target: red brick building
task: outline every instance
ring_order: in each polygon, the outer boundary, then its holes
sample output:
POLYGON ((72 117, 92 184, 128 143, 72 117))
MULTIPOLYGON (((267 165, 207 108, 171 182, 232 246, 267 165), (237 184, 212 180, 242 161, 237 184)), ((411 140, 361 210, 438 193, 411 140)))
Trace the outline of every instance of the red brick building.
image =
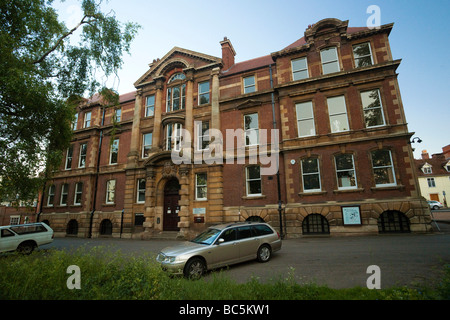
POLYGON ((45 190, 43 211, 39 220, 47 220, 59 235, 94 236, 104 235, 151 238, 168 231, 175 231, 179 236, 188 237, 213 224, 249 220, 264 220, 279 228, 290 238, 313 234, 341 234, 399 232, 427 232, 431 230, 429 208, 419 192, 410 141, 412 135, 407 126, 396 73, 401 61, 393 59, 388 40, 393 24, 374 29, 348 27, 348 21, 325 19, 306 29, 303 37, 282 50, 252 60, 236 63, 234 45, 226 38, 221 42, 222 58, 175 47, 162 58, 153 61, 146 72, 135 82, 136 92, 122 95, 119 108, 104 108, 99 100, 93 99, 80 106, 72 144, 61 167, 45 190), (177 163, 171 156, 183 149, 182 156, 191 156, 192 162, 177 163), (185 149, 186 131, 194 143, 185 149), (279 172, 265 170, 279 164, 279 172))

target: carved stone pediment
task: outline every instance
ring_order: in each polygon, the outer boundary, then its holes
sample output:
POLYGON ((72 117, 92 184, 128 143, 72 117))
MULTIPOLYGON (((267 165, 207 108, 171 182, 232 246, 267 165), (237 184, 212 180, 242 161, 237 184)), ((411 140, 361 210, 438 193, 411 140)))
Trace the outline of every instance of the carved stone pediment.
POLYGON ((176 177, 177 173, 177 167, 170 161, 166 161, 164 164, 162 171, 162 176, 163 178, 167 178, 176 177))
POLYGON ((236 109, 240 110, 243 109, 257 106, 261 106, 262 104, 262 102, 257 100, 251 99, 250 99, 236 106, 236 109))

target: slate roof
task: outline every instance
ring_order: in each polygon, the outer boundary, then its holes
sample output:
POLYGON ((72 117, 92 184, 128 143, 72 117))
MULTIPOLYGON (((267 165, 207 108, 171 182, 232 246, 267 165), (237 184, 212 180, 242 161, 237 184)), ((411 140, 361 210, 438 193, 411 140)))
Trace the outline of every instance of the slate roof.
MULTIPOLYGON (((263 67, 268 66, 274 63, 273 59, 271 55, 267 55, 261 57, 236 63, 227 70, 223 71, 221 75, 227 76, 263 67)), ((303 37, 281 50, 286 50, 291 49, 305 45, 306 43, 305 37, 303 37)), ((348 27, 347 30, 347 34, 352 34, 363 31, 370 30, 366 27, 348 27)))
POLYGON ((443 153, 438 153, 440 154, 433 154, 431 158, 427 159, 417 159, 415 160, 415 164, 417 171, 417 173, 419 177, 423 177, 441 175, 449 175, 450 177, 450 172, 448 172, 445 168, 445 167, 450 160, 450 159, 446 159, 443 153), (432 173, 430 174, 426 174, 422 171, 422 167, 427 163, 432 166, 432 173))

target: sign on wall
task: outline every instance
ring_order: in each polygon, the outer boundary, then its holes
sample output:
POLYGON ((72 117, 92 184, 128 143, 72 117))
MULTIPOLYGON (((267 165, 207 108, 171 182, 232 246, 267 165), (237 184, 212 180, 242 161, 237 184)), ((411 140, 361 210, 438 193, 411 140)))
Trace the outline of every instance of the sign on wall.
POLYGON ((206 214, 206 208, 193 208, 193 213, 194 215, 199 214, 206 214))
POLYGON ((358 206, 350 206, 346 207, 341 207, 342 210, 343 222, 344 225, 360 225, 362 224, 361 220, 360 207, 358 206))

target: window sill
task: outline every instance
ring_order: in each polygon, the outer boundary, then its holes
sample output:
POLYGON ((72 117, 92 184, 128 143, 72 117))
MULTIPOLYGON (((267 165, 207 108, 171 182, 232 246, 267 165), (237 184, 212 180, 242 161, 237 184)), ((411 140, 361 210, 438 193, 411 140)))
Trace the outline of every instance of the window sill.
POLYGON ((349 193, 360 192, 364 192, 364 188, 355 188, 353 189, 346 189, 338 190, 334 190, 332 191, 336 194, 341 193, 349 193))
POLYGON ((51 208, 59 209, 63 208, 67 208, 70 206, 66 205, 62 204, 63 205, 60 204, 52 207, 48 207, 51 208))
POLYGON ((245 200, 249 200, 264 199, 266 198, 266 195, 257 195, 253 196, 243 196, 242 199, 245 200))
POLYGON ((196 108, 210 107, 211 105, 211 103, 207 103, 203 104, 194 106, 196 108))
POLYGON ((397 190, 404 190, 405 188, 405 186, 403 185, 396 185, 394 186, 385 186, 371 187, 371 190, 374 191, 380 191, 397 190))
POLYGON ((117 205, 114 203, 103 203, 102 206, 105 207, 113 207, 117 205))
POLYGON ((300 192, 299 191, 298 196, 302 197, 305 196, 310 196, 323 195, 327 194, 327 191, 316 191, 312 192, 300 192))

